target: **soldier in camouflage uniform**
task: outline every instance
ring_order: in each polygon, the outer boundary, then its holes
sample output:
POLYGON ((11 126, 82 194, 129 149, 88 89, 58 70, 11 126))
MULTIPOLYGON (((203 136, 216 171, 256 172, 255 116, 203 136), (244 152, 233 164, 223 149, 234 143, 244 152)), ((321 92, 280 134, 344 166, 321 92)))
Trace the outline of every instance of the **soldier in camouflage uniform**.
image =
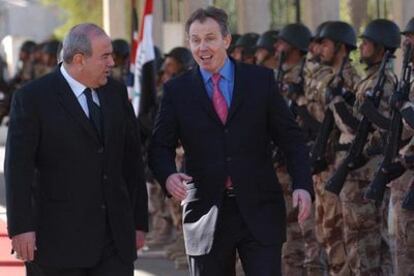
POLYGON ((130 48, 128 42, 123 39, 116 39, 112 41, 113 53, 113 57, 115 65, 114 66, 111 71, 111 77, 127 85, 128 76, 129 72, 129 68, 130 62, 129 58, 130 52, 130 48))
MULTIPOLYGON (((367 162, 361 167, 354 170, 349 173, 340 195, 343 217, 345 243, 349 266, 353 275, 388 275, 390 262, 388 252, 382 248, 385 244, 386 238, 386 233, 382 232, 383 219, 381 215, 382 211, 375 203, 364 199, 364 194, 373 177, 375 171, 382 159, 381 155, 384 144, 383 139, 387 126, 382 126, 378 124, 373 124, 374 130, 369 134, 364 151, 367 162)), ((358 123, 362 116, 361 111, 365 114, 368 109, 366 105, 372 101, 364 101, 372 92, 378 80, 380 64, 386 50, 395 51, 399 46, 400 42, 399 27, 391 21, 383 19, 377 19, 368 24, 362 36, 362 43, 360 47, 361 61, 367 65, 365 77, 357 84, 355 103, 351 114, 346 114, 347 109, 342 108, 346 97, 336 96, 329 105, 333 111, 337 125, 341 132, 339 143, 343 147, 351 143, 355 136, 358 123)), ((394 91, 396 83, 396 77, 392 71, 385 69, 385 83, 379 107, 373 114, 383 117, 389 117, 389 108, 388 101, 394 91)), ((341 161, 347 152, 337 152, 336 161, 341 161)), ((369 120, 375 122, 370 115, 366 115, 369 120)), ((342 163, 336 162, 336 166, 342 163)))
MULTIPOLYGON (((403 209, 401 205, 411 186, 414 182, 414 162, 408 160, 414 160, 414 137, 412 137, 409 143, 400 150, 400 156, 407 169, 403 175, 390 184, 391 190, 390 208, 393 228, 391 232, 393 233, 392 250, 394 265, 394 276, 404 276, 414 272, 414 211, 403 209)), ((414 49, 414 18, 412 18, 407 25, 402 33, 406 38, 404 43, 410 43, 414 49)), ((410 110, 414 112, 414 87, 412 84, 408 102, 403 103, 401 110, 403 112, 410 110)), ((408 135, 413 136, 414 132, 414 125, 404 122, 405 130, 408 134, 402 137, 402 141, 406 139, 408 135)), ((414 64, 414 50, 411 59, 411 63, 414 64)), ((413 72, 410 80, 413 80, 413 72)))
POLYGON ((274 30, 269 30, 262 34, 257 41, 256 45, 255 56, 255 61, 257 65, 263 66, 270 69, 276 69, 277 65, 277 59, 275 55, 275 50, 273 46, 276 43, 278 35, 278 31, 274 30))
MULTIPOLYGON (((320 43, 320 58, 321 64, 319 70, 320 81, 312 81, 317 83, 315 85, 309 84, 309 89, 305 90, 306 104, 311 114, 321 123, 326 113, 329 97, 326 92, 335 88, 342 77, 343 84, 341 93, 352 95, 355 91, 356 84, 360 79, 355 69, 351 64, 348 57, 350 52, 356 49, 356 35, 354 30, 349 24, 339 21, 332 21, 322 25, 318 39, 320 43), (345 62, 341 76, 338 75, 341 67, 344 60, 345 62)), ((351 275, 346 260, 346 253, 343 236, 342 208, 338 197, 324 190, 326 182, 333 171, 333 166, 335 162, 333 143, 337 135, 336 127, 331 134, 330 146, 325 154, 328 164, 326 170, 314 175, 317 233, 319 232, 327 255, 327 259, 330 275, 351 275)))
POLYGON ((13 91, 21 87, 25 84, 33 79, 33 53, 35 49, 36 43, 32 41, 25 41, 22 45, 20 49, 19 56, 19 67, 15 76, 10 80, 9 85, 13 91))
POLYGON ((235 47, 231 56, 237 61, 245 63, 254 64, 255 64, 255 48, 258 38, 259 40, 259 35, 256 33, 246 33, 238 38, 234 46, 235 47))
MULTIPOLYGON (((322 260, 322 249, 316 238, 314 228, 314 218, 312 215, 304 224, 299 225, 297 219, 297 210, 293 208, 291 194, 292 194, 291 181, 285 166, 282 162, 276 165, 276 172, 284 193, 287 215, 287 238, 282 250, 283 275, 323 275, 324 271, 324 266, 322 260)), ((287 101, 291 103, 297 100, 299 95, 303 94, 303 86, 305 81, 304 68, 305 56, 308 50, 308 46, 311 38, 311 34, 307 27, 301 24, 290 24, 282 28, 279 33, 277 42, 275 44, 276 56, 286 55, 284 61, 279 68, 281 68, 283 77, 278 86, 281 90, 281 94, 285 96, 287 101)), ((276 77, 280 73, 276 71, 276 77)))

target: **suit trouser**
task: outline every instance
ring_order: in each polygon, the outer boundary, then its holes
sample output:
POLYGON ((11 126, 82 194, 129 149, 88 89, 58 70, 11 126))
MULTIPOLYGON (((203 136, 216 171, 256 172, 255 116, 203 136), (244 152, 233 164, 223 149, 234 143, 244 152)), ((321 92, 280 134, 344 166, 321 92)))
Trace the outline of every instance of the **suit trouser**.
POLYGON ((27 276, 133 276, 134 272, 134 267, 133 262, 125 263, 118 255, 112 238, 112 234, 107 219, 106 228, 106 232, 101 256, 97 263, 90 267, 74 267, 68 268, 56 267, 40 264, 36 262, 25 262, 27 276))
POLYGON ((242 263, 243 269, 247 276, 251 275, 258 276, 276 276, 281 275, 281 245, 262 245, 254 239, 243 219, 239 211, 235 197, 228 197, 226 196, 221 207, 215 234, 214 244, 209 254, 200 256, 188 256, 189 262, 190 276, 230 276, 235 275, 235 261, 236 249, 238 252, 242 263))

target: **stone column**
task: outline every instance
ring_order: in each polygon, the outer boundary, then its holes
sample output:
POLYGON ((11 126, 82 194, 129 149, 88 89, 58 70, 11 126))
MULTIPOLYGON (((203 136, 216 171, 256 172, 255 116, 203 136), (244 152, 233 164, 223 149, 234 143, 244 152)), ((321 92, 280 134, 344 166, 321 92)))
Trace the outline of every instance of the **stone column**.
POLYGON ((314 31, 319 24, 325 21, 330 20, 339 20, 339 0, 307 0, 301 1, 302 9, 302 19, 303 23, 309 27, 311 31, 314 31))
POLYGON ((126 39, 129 37, 126 33, 126 16, 125 11, 126 13, 125 4, 126 6, 125 0, 103 0, 103 23, 104 29, 107 33, 112 39, 121 38, 126 39))
POLYGON ((160 48, 161 49, 163 49, 163 44, 164 40, 163 35, 163 10, 162 1, 157 0, 153 2, 153 35, 154 45, 160 48))
POLYGON ((236 0, 237 14, 237 23, 238 33, 243 34, 249 32, 255 32, 260 34, 266 31, 270 28, 270 23, 271 19, 270 12, 270 0, 257 0, 253 1, 249 0, 236 0))
MULTIPOLYGON (((405 30, 404 29, 409 20, 413 17, 413 13, 412 12, 414 9, 414 1, 410 0, 393 0, 392 3, 391 12, 392 10, 391 20, 393 20, 399 26, 401 30, 405 30)), ((402 58, 402 54, 401 50, 397 50, 396 55, 396 57, 394 65, 395 71, 399 77, 399 75, 401 70, 402 58)), ((404 38, 402 35, 402 40, 403 42, 404 38)))

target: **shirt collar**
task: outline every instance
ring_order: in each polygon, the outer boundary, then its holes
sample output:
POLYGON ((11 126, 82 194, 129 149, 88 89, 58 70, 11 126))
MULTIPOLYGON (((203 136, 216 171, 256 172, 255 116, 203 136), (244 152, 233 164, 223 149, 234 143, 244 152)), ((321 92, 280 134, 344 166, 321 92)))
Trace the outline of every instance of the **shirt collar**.
POLYGON ((76 80, 72 77, 70 75, 62 64, 60 67, 60 70, 64 78, 65 78, 69 85, 71 89, 75 95, 77 97, 81 96, 83 92, 87 87, 81 83, 76 80))
MULTIPOLYGON (((219 73, 221 76, 223 78, 229 81, 231 81, 233 76, 234 69, 234 65, 230 60, 229 58, 226 58, 225 62, 223 66, 219 71, 219 73)), ((207 84, 207 83, 211 78, 213 74, 212 73, 208 71, 203 69, 200 66, 200 71, 203 78, 204 83, 207 84)))

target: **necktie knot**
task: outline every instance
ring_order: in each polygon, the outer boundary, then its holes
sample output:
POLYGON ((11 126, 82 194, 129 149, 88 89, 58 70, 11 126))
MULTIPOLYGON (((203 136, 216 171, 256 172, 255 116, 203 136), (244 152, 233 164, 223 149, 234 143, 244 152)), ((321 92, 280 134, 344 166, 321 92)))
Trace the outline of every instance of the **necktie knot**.
POLYGON ((88 101, 92 100, 92 92, 90 88, 85 88, 83 92, 83 93, 87 99, 88 101))
POLYGON ((213 74, 211 78, 214 86, 217 87, 221 78, 221 75, 218 73, 214 73, 216 74, 213 74))

